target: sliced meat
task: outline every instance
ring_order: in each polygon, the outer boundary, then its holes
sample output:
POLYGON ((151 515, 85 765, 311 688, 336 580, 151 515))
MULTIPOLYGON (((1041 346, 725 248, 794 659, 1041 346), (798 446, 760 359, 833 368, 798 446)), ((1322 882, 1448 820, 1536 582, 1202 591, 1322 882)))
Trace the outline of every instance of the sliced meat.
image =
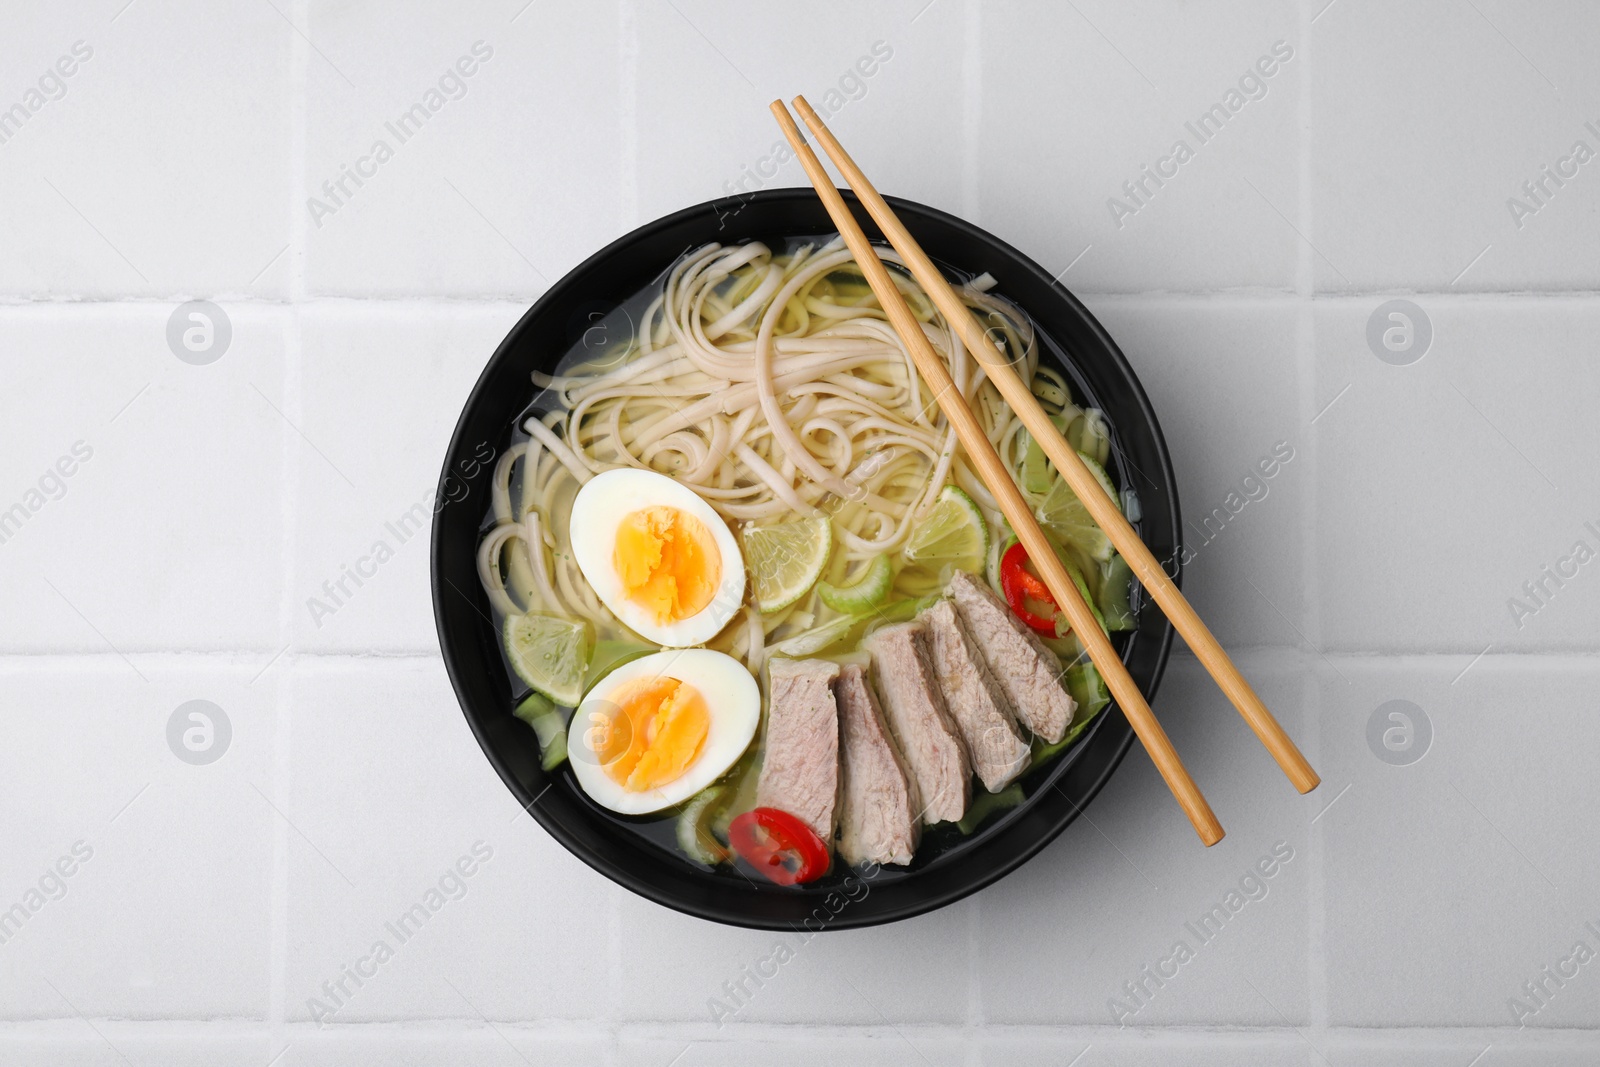
POLYGON ((862 664, 845 664, 841 669, 836 688, 840 722, 843 784, 840 823, 839 855, 848 863, 910 864, 921 834, 914 780, 909 777, 862 664))
POLYGON ((929 633, 932 664, 948 709, 966 745, 972 767, 989 792, 998 793, 1025 770, 1031 760, 1030 748, 1018 729, 1010 703, 977 650, 951 601, 943 598, 920 615, 929 633))
POLYGON ((960 820, 969 800, 971 768, 964 744, 950 718, 931 663, 925 626, 919 620, 882 628, 868 637, 864 644, 871 657, 878 690, 887 721, 916 783, 922 819, 928 823, 960 820))
POLYGON ((957 571, 946 589, 979 652, 1011 704, 1017 721, 1051 744, 1062 738, 1077 706, 1062 684, 1059 660, 987 586, 968 572, 957 571))
POLYGON ((806 822, 830 848, 837 824, 839 787, 839 727, 834 685, 839 675, 839 664, 822 660, 773 658, 769 664, 770 691, 763 763, 757 789, 757 805, 784 810, 806 822))

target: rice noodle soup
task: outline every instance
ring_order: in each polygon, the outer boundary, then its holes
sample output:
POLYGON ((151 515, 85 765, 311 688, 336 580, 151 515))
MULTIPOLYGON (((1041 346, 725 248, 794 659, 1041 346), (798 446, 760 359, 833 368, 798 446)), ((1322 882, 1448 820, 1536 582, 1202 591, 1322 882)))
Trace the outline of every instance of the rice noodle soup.
MULTIPOLYGON (((731 877, 810 881, 871 862, 889 876, 959 849, 977 827, 1024 802, 1050 762, 1079 738, 1109 699, 1063 617, 1031 581, 1028 562, 841 240, 829 237, 697 248, 616 309, 594 317, 551 375, 533 372, 529 402, 497 464, 477 570, 502 632, 502 655, 546 768, 648 844, 731 877), (805 859, 817 841, 830 855, 805 859)), ((1128 569, 891 249, 878 249, 895 281, 1082 591, 1114 638, 1133 628, 1139 596, 1128 569)), ((1112 431, 1081 385, 1040 358, 1048 343, 984 276, 962 280, 956 290, 1114 498, 1112 431)))

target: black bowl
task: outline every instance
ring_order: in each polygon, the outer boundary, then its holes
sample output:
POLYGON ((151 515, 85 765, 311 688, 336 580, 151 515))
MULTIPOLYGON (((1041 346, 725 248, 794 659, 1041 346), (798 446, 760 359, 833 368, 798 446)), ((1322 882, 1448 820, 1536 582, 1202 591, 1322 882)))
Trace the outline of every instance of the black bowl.
MULTIPOLYGON (((896 921, 947 905, 995 881, 1033 856, 1065 828, 1104 785, 1131 745, 1132 733, 1124 717, 1109 707, 1067 753, 1024 777, 1025 803, 991 819, 959 844, 905 868, 884 867, 867 877, 838 870, 810 886, 784 889, 724 871, 710 872, 647 840, 587 800, 564 767, 549 775, 540 769, 532 732, 512 716, 513 696, 474 563, 493 465, 532 394, 531 369, 551 371, 597 313, 614 307, 657 277, 678 255, 709 242, 773 241, 834 231, 820 202, 811 190, 779 189, 692 207, 643 226, 590 257, 545 293, 499 346, 478 381, 457 424, 441 476, 432 540, 432 594, 443 657, 466 718, 490 762, 516 798, 552 836, 595 869, 644 897, 689 914, 725 923, 766 929, 842 929, 896 921)), ((1107 412, 1115 441, 1110 474, 1120 487, 1136 489, 1141 515, 1137 524, 1146 545, 1178 575, 1179 504, 1168 453, 1149 401, 1119 349, 1091 314, 1043 268, 985 231, 935 209, 892 199, 897 213, 935 261, 969 275, 992 272, 1000 292, 1029 313, 1048 352, 1072 381, 1077 394, 1107 412)), ((1169 653, 1172 629, 1160 612, 1148 607, 1122 647, 1126 664, 1147 698, 1153 697, 1169 653)), ((877 231, 849 192, 844 196, 869 234, 877 231)))

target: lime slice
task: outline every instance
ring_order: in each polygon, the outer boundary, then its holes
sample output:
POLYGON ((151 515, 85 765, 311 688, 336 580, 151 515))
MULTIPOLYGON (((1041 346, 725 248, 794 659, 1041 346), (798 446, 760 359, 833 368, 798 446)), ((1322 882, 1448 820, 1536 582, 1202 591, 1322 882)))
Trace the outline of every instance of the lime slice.
POLYGON ((830 520, 825 517, 816 517, 767 526, 747 526, 743 532, 746 565, 753 577, 758 610, 763 613, 776 612, 795 603, 816 584, 831 555, 833 539, 830 520))
POLYGON ((874 558, 859 580, 849 586, 839 587, 822 580, 817 583, 818 594, 824 604, 833 610, 853 615, 862 613, 882 603, 889 596, 893 579, 893 569, 888 557, 881 555, 874 558))
POLYGON ((544 615, 526 614, 507 617, 503 632, 503 645, 508 659, 515 673, 535 690, 561 706, 575 707, 582 698, 587 661, 587 626, 583 623, 544 615))
MULTIPOLYGON (((1098 562, 1107 562, 1114 552, 1112 544, 1064 479, 1057 479, 1036 511, 1036 515, 1041 524, 1058 539, 1076 546, 1098 562)), ((1118 500, 1118 495, 1102 466, 1089 456, 1079 453, 1080 458, 1114 503, 1118 500)))
POLYGON ((969 495, 954 485, 945 485, 941 491, 933 507, 916 526, 904 550, 906 560, 934 571, 948 565, 974 573, 981 573, 985 567, 989 538, 987 524, 979 508, 969 495))

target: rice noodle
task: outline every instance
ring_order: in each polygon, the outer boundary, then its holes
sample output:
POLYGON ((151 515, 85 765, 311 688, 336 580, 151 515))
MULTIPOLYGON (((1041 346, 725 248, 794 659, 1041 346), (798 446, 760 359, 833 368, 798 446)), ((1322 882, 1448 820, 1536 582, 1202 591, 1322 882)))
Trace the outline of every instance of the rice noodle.
MULTIPOLYGON (((492 520, 478 552, 479 575, 497 612, 539 610, 588 619, 605 635, 628 636, 576 569, 566 520, 573 493, 597 473, 625 465, 671 474, 730 522, 773 523, 821 513, 830 516, 839 546, 828 573, 837 581, 877 555, 897 552, 947 483, 962 486, 996 526, 1001 517, 852 258, 837 238, 778 255, 759 241, 728 247, 711 243, 680 258, 644 308, 627 344, 532 379, 543 392, 521 426, 528 436, 501 455, 492 480, 492 520), (522 551, 502 552, 515 539, 522 551)), ((1026 434, 982 369, 890 248, 879 252, 982 427, 1008 465, 1020 465, 1026 434)), ((772 645, 833 617, 813 593, 780 613, 761 615, 751 604, 715 644, 742 656, 754 672, 772 645)), ((986 275, 957 289, 1025 382, 1039 369, 1033 328, 1015 308, 987 291, 995 281, 986 275)), ((1051 370, 1039 384, 1047 397, 1068 394, 1065 381, 1051 370)))

